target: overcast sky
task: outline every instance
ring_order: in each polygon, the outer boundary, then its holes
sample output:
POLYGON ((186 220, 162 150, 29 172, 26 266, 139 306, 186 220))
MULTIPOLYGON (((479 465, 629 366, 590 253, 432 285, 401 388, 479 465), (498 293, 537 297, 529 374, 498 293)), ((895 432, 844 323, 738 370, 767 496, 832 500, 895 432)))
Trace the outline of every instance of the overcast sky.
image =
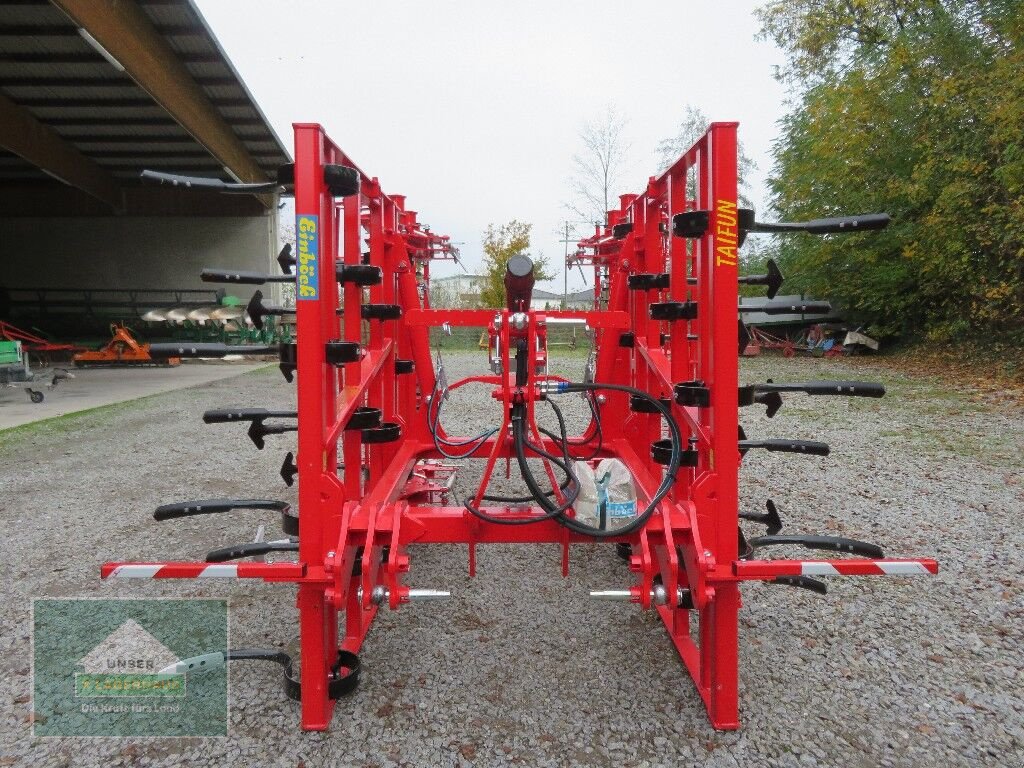
MULTIPOLYGON (((408 203, 434 231, 452 235, 470 271, 480 264, 482 234, 487 225, 517 219, 533 223, 532 252, 548 255, 561 271, 564 246, 560 241, 574 153, 580 149, 579 132, 584 122, 600 116, 611 103, 627 118, 631 149, 623 192, 640 192, 647 177, 657 172, 657 142, 675 134, 687 103, 697 106, 713 120, 739 120, 741 140, 759 167, 752 184, 752 197, 760 208, 765 198, 764 179, 771 167, 770 150, 783 109, 784 91, 772 77, 773 66, 783 63, 781 53, 769 43, 757 42, 753 0, 690 0, 686 2, 523 2, 395 2, 195 0, 279 136, 290 149, 292 122, 319 122, 365 172, 379 177, 386 193, 408 195, 408 203)), ((570 291, 584 286, 578 271, 569 276, 570 291)), ((459 268, 438 268, 434 274, 448 274, 459 268)), ((561 291, 561 278, 546 287, 561 291)))

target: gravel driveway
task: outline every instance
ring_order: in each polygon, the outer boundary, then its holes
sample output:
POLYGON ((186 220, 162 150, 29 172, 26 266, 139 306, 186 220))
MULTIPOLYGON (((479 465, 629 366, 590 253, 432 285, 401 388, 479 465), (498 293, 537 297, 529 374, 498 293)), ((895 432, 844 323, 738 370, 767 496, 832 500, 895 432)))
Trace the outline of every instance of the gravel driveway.
MULTIPOLYGON (((833 578, 828 597, 760 583, 745 585, 741 623, 741 731, 720 734, 709 727, 700 701, 657 619, 632 605, 589 601, 586 590, 626 585, 631 576, 607 544, 574 548, 569 579, 560 578, 558 547, 481 547, 476 580, 469 580, 464 546, 414 547, 409 585, 452 590, 453 599, 382 611, 361 653, 365 672, 359 692, 340 702, 329 733, 301 733, 298 706, 282 696, 279 667, 267 664, 234 665, 231 675, 231 736, 224 739, 78 740, 31 737, 30 600, 42 596, 120 597, 195 596, 230 597, 232 645, 284 646, 295 637, 296 617, 292 588, 255 582, 99 582, 98 564, 109 559, 191 559, 211 548, 249 539, 259 521, 278 532, 273 513, 252 511, 156 524, 150 512, 163 501, 234 495, 295 499, 276 474, 294 436, 269 437, 266 451, 256 451, 237 425, 204 426, 198 418, 204 408, 232 405, 292 406, 293 390, 271 369, 0 434, 3 591, 0 613, 0 765, 126 765, 533 765, 864 765, 1024 765, 1024 414, 950 390, 935 380, 906 378, 866 362, 765 358, 743 361, 742 379, 873 378, 886 382, 891 394, 880 401, 790 397, 775 420, 747 408, 741 416, 750 436, 817 438, 833 444, 829 459, 751 452, 741 473, 744 508, 761 510, 767 497, 776 500, 789 533, 831 533, 873 541, 892 556, 935 556, 942 574, 931 579, 833 578)), ((465 393, 449 402, 445 418, 470 428, 486 425, 494 408, 486 393, 465 393)), ((450 379, 481 365, 482 353, 448 354, 450 379)), ((459 489, 470 488, 473 470, 467 470, 459 489)))

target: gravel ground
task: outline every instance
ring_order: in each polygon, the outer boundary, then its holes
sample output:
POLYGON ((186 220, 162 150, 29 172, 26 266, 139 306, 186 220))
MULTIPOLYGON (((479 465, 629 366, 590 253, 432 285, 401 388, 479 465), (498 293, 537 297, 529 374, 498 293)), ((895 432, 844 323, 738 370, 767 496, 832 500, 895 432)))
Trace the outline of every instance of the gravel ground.
MULTIPOLYGON (((479 552, 477 580, 469 580, 463 546, 414 548, 410 585, 452 590, 452 600, 382 611, 363 649, 363 684, 354 696, 340 702, 329 733, 301 733, 298 706, 281 696, 279 668, 266 664, 235 665, 231 674, 231 735, 224 739, 41 739, 31 737, 30 599, 43 596, 120 597, 191 596, 230 597, 232 645, 285 645, 294 638, 296 613, 290 587, 252 582, 99 582, 98 564, 111 559, 187 559, 251 536, 258 521, 278 530, 270 513, 254 512, 156 524, 150 511, 162 501, 228 495, 294 498, 276 475, 291 436, 268 437, 268 450, 256 452, 237 425, 202 426, 197 417, 204 408, 231 405, 291 406, 293 393, 274 371, 264 371, 0 434, 3 600, 0 610, 0 765, 536 765, 887 765, 1024 765, 1024 544, 1020 513, 1024 506, 1024 414, 947 389, 935 379, 910 379, 864 363, 764 358, 744 361, 743 379, 879 378, 891 392, 881 401, 793 397, 772 422, 748 408, 742 414, 749 435, 824 439, 834 446, 830 459, 750 453, 741 485, 745 509, 761 509, 768 495, 777 501, 789 532, 841 534, 877 542, 892 556, 937 556, 943 572, 933 579, 832 578, 828 597, 762 584, 746 584, 741 622, 741 731, 721 734, 710 729, 697 695, 656 617, 627 604, 590 602, 587 589, 625 585, 631 577, 607 544, 575 547, 568 580, 560 577, 558 547, 484 547, 479 552)), ((493 412, 485 393, 465 393, 450 402, 446 418, 472 428, 493 412)), ((448 354, 452 377, 481 364, 479 353, 448 354)))

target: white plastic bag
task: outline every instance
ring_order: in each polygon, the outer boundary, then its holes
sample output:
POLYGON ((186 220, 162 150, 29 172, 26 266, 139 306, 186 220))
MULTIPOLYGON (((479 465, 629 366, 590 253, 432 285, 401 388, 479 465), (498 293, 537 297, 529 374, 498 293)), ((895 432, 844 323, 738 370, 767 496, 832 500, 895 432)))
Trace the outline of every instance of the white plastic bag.
POLYGON ((603 530, 613 530, 626 526, 637 516, 637 503, 635 487, 630 473, 623 463, 616 459, 604 459, 594 468, 582 461, 575 462, 573 468, 579 482, 580 490, 574 505, 577 520, 586 525, 603 530))

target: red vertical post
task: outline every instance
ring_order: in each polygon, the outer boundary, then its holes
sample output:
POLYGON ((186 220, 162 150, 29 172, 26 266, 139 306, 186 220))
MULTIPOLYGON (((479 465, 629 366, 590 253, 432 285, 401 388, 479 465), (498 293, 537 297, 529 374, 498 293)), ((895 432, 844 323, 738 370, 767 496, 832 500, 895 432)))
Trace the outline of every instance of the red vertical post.
MULTIPOLYGON (((708 416, 712 434, 716 497, 713 528, 704 539, 718 565, 730 563, 737 559, 738 499, 738 370, 737 325, 738 283, 737 161, 736 123, 713 123, 709 129, 710 177, 702 181, 700 206, 711 211, 709 237, 704 240, 704 261, 712 299, 711 332, 704 358, 710 365, 703 372, 711 391, 711 405, 708 416)), ((701 648, 703 661, 711 660, 709 712, 713 724, 720 729, 738 729, 738 622, 739 594, 737 582, 718 584, 709 608, 711 649, 701 648)))
MULTIPOLYGON (((329 542, 324 539, 331 513, 322 490, 324 465, 331 451, 324 440, 329 418, 333 421, 336 386, 334 372, 325 364, 325 344, 338 325, 334 311, 338 301, 333 266, 337 251, 333 201, 324 184, 323 166, 326 160, 325 136, 319 125, 297 124, 295 128, 295 181, 297 261, 296 317, 297 353, 299 503, 302 513, 299 560, 305 564, 322 567, 329 542)), ((326 730, 334 705, 326 693, 330 661, 336 652, 337 612, 325 598, 323 584, 300 583, 298 601, 302 662, 302 724, 305 729, 326 730)))
MULTIPOLYGON (((346 265, 360 265, 362 254, 362 231, 361 216, 362 194, 346 197, 343 203, 342 228, 343 260, 346 265)), ((344 439, 343 452, 345 489, 347 498, 360 498, 362 494, 362 449, 360 431, 352 430, 343 432, 344 439)), ((343 320, 345 341, 362 343, 362 321, 360 310, 363 288, 354 282, 345 282, 343 286, 344 310, 343 320)), ((360 363, 349 363, 344 366, 345 385, 360 381, 360 363)))

